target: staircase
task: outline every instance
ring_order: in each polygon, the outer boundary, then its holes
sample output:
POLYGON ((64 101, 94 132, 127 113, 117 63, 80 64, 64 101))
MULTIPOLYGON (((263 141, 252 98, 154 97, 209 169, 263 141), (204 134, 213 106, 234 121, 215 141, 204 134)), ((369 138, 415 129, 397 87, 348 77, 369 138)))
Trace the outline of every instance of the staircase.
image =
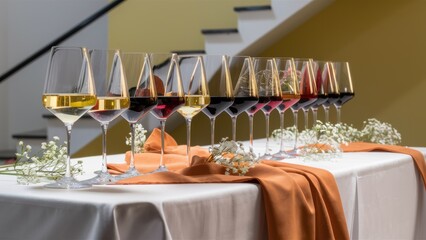
MULTIPOLYGON (((238 17, 238 28, 222 29, 204 29, 200 31, 205 36, 205 50, 183 51, 174 51, 179 54, 214 54, 241 55, 249 55, 254 56, 264 51, 266 47, 277 41, 332 2, 334 0, 271 0, 271 5, 253 6, 247 6, 235 7, 234 10, 238 17)), ((62 140, 66 140, 65 131, 62 123, 52 115, 43 115, 47 122, 47 129, 18 134, 14 134, 13 138, 17 140, 21 140, 34 147, 39 146, 43 142, 52 139, 53 136, 58 136, 62 140)), ((100 131, 99 123, 92 119, 87 115, 78 121, 73 129, 72 139, 73 143, 71 153, 75 152, 101 134, 100 131)), ((158 126, 158 121, 149 113, 141 122, 148 131, 158 126)), ((182 118, 170 116, 173 118, 167 121, 167 126, 173 128, 183 123, 182 118)), ((14 158, 14 150, 0 152, 0 160, 14 158)))

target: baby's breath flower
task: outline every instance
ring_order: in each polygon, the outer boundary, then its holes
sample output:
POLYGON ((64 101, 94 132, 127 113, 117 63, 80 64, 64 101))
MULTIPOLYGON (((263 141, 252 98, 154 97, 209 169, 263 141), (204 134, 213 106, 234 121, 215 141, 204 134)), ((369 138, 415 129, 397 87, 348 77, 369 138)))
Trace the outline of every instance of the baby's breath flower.
MULTIPOLYGON (((143 124, 135 124, 135 140, 134 138, 135 144, 134 149, 135 153, 142 153, 144 149, 144 147, 143 149, 146 140, 146 136, 147 130, 144 129, 142 125, 143 124)), ((130 131, 129 136, 130 137, 126 137, 125 143, 127 144, 125 145, 131 146, 131 139, 132 135, 130 131)))
POLYGON ((233 141, 227 141, 227 138, 223 138, 219 144, 215 146, 211 149, 211 155, 207 161, 212 162, 225 167, 225 175, 236 174, 243 176, 248 172, 250 168, 254 167, 259 161, 254 154, 250 151, 246 152, 242 143, 237 142, 233 141))

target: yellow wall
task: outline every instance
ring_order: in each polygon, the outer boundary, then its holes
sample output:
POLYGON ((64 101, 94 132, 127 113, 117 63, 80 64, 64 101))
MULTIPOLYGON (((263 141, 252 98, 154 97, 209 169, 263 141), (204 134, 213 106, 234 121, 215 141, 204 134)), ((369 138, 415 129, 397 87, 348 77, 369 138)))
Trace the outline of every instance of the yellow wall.
MULTIPOLYGON (((426 73, 425 69, 426 41, 426 1, 420 0, 360 1, 356 0, 336 0, 331 5, 269 48, 261 56, 279 56, 310 57, 318 59, 350 61, 356 97, 342 107, 342 121, 361 127, 364 120, 373 117, 391 124, 401 132, 404 145, 417 146, 426 146, 425 129, 426 117, 426 73)), ((202 27, 236 27, 236 19, 232 12, 232 5, 240 5, 234 1, 221 0, 217 1, 205 0, 181 1, 145 1, 129 0, 111 15, 110 47, 134 50, 161 51, 203 48, 203 39, 199 32, 202 27), (161 21, 173 24, 168 27, 158 27, 161 21), (200 8, 187 7, 186 3, 200 8), (219 17, 212 12, 221 12, 219 17), (196 10, 201 12, 195 15, 196 10)), ((200 113, 194 118, 192 126, 192 144, 208 144, 210 135, 208 118, 200 113)), ((216 138, 230 136, 231 124, 229 116, 225 113, 217 118, 216 138)), ((238 136, 239 140, 248 139, 248 120, 246 114, 242 114, 238 121, 238 136)), ((264 137, 264 116, 259 112, 255 117, 255 137, 264 137)), ((185 127, 181 126, 171 133, 180 143, 186 143, 185 127)), ((271 116, 271 129, 279 128, 278 115, 275 110, 271 116)), ((286 112, 286 126, 292 125, 293 121, 290 112, 286 112)), ((323 112, 319 111, 319 120, 323 119, 323 112)), ((331 112, 332 120, 335 115, 334 108, 331 112)), ((301 113, 298 119, 303 120, 301 113)))

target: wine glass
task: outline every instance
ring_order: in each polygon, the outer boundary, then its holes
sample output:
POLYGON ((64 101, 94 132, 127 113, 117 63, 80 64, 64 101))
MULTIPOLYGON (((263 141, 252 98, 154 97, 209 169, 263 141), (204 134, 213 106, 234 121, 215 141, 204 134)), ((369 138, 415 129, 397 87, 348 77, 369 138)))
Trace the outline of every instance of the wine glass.
MULTIPOLYGON (((339 96, 338 86, 335 78, 334 69, 331 62, 327 61, 314 61, 314 70, 316 73, 316 80, 315 80, 317 88, 318 94, 318 98, 310 107, 313 113, 313 123, 316 124, 317 118, 317 112, 319 107, 322 106, 329 105, 332 100, 333 99, 339 96)), ((325 117, 325 121, 328 122, 328 111, 325 117)), ((305 108, 304 109, 305 112, 305 108)))
POLYGON ((125 172, 116 178, 121 179, 140 175, 140 172, 136 168, 134 163, 135 145, 135 124, 140 120, 152 109, 157 105, 157 93, 156 84, 153 76, 151 64, 149 56, 147 53, 130 52, 123 52, 122 57, 124 72, 127 79, 127 83, 130 100, 130 104, 129 108, 122 112, 121 116, 129 123, 131 131, 131 155, 129 169, 125 172))
POLYGON ((182 79, 185 81, 184 87, 185 97, 185 104, 177 110, 185 119, 186 123, 187 135, 187 157, 188 165, 190 165, 191 157, 190 153, 191 131, 191 126, 192 118, 197 114, 210 103, 210 98, 208 85, 204 65, 203 56, 199 55, 182 55, 178 57, 179 61, 179 65, 181 72, 182 79))
POLYGON ((340 123, 341 121, 341 106, 350 100, 354 97, 354 93, 351 75, 350 71, 349 64, 348 62, 333 62, 333 66, 335 71, 336 80, 338 85, 339 91, 339 96, 338 100, 334 102, 334 106, 336 107, 337 113, 337 122, 340 123))
MULTIPOLYGON (((284 112, 300 100, 300 94, 299 87, 296 75, 295 63, 293 58, 284 57, 274 58, 277 65, 277 67, 282 96, 282 103, 278 105, 277 109, 280 115, 280 127, 281 133, 283 133, 284 129, 284 112)), ((294 157, 287 154, 284 148, 284 135, 285 134, 281 134, 280 144, 280 149, 278 152, 273 154, 271 159, 276 160, 281 160, 285 158, 289 158, 294 157)))
POLYGON ((215 121, 216 117, 223 112, 227 108, 232 105, 234 100, 232 84, 229 71, 229 63, 228 61, 229 57, 225 55, 204 55, 203 57, 206 76, 209 82, 210 102, 202 111, 209 117, 211 126, 211 148, 213 148, 215 140, 214 141, 215 121))
POLYGON ((165 125, 167 118, 171 115, 185 103, 183 86, 180 71, 178 60, 178 56, 176 54, 168 53, 151 53, 150 57, 152 64, 153 73, 157 88, 158 100, 157 106, 152 109, 151 113, 160 121, 161 131, 161 151, 159 168, 153 172, 163 172, 168 170, 164 163, 164 153, 165 125))
POLYGON ((254 69, 251 57, 245 56, 234 56, 230 57, 229 66, 230 75, 231 77, 234 95, 234 101, 232 105, 225 110, 231 117, 232 121, 232 140, 236 142, 236 123, 238 115, 242 112, 255 105, 259 101, 259 97, 255 78, 254 69))
POLYGON ((294 145, 293 149, 287 153, 292 156, 297 156, 298 154, 297 148, 298 130, 298 110, 302 108, 310 105, 317 100, 317 92, 314 75, 313 66, 312 64, 313 60, 311 59, 294 59, 296 72, 297 82, 299 86, 300 96, 300 100, 291 107, 293 114, 294 119, 295 135, 294 145))
POLYGON ((67 150, 66 169, 65 176, 53 183, 45 185, 45 187, 63 189, 77 189, 90 187, 91 184, 79 182, 73 177, 70 167, 70 157, 71 133, 73 124, 96 104, 96 93, 92 70, 87 48, 73 47, 52 47, 49 58, 47 74, 42 99, 43 106, 63 122, 66 128, 67 136, 67 150))
POLYGON ((95 177, 84 181, 93 184, 106 184, 115 182, 115 178, 110 174, 108 173, 107 166, 107 145, 106 145, 108 124, 119 116, 129 107, 130 103, 128 90, 123 68, 121 56, 119 50, 102 50, 96 49, 90 51, 90 56, 96 88, 97 104, 87 113, 93 118, 100 123, 102 131, 102 165, 101 170, 95 177))
MULTIPOLYGON (((268 110, 265 114, 266 125, 267 139, 266 147, 269 148, 269 114, 276 106, 282 102, 281 91, 279 87, 278 76, 275 60, 272 58, 261 57, 253 58, 253 62, 255 77, 256 82, 258 91, 259 99, 258 103, 251 107, 246 110, 249 118, 249 127, 250 131, 249 140, 250 145, 249 149, 253 154, 253 122, 254 114, 266 106, 268 110)), ((271 154, 266 153, 264 157, 267 158, 271 154)))

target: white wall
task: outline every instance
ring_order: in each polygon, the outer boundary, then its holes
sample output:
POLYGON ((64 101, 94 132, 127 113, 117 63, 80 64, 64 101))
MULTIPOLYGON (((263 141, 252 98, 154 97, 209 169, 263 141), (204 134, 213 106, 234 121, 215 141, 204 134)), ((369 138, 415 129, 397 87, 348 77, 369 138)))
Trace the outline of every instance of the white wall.
MULTIPOLYGON (((62 34, 107 4, 108 0, 39 0, 35 1, 29 0, 0 0, 0 69, 2 73, 62 34)), ((12 134, 33 130, 45 128, 47 123, 42 117, 42 113, 47 113, 41 103, 41 95, 43 90, 48 54, 46 54, 0 84, 0 149, 13 149, 16 143, 11 137, 12 134)), ((108 19, 105 15, 71 38, 60 45, 85 46, 91 48, 108 48, 108 19)))

